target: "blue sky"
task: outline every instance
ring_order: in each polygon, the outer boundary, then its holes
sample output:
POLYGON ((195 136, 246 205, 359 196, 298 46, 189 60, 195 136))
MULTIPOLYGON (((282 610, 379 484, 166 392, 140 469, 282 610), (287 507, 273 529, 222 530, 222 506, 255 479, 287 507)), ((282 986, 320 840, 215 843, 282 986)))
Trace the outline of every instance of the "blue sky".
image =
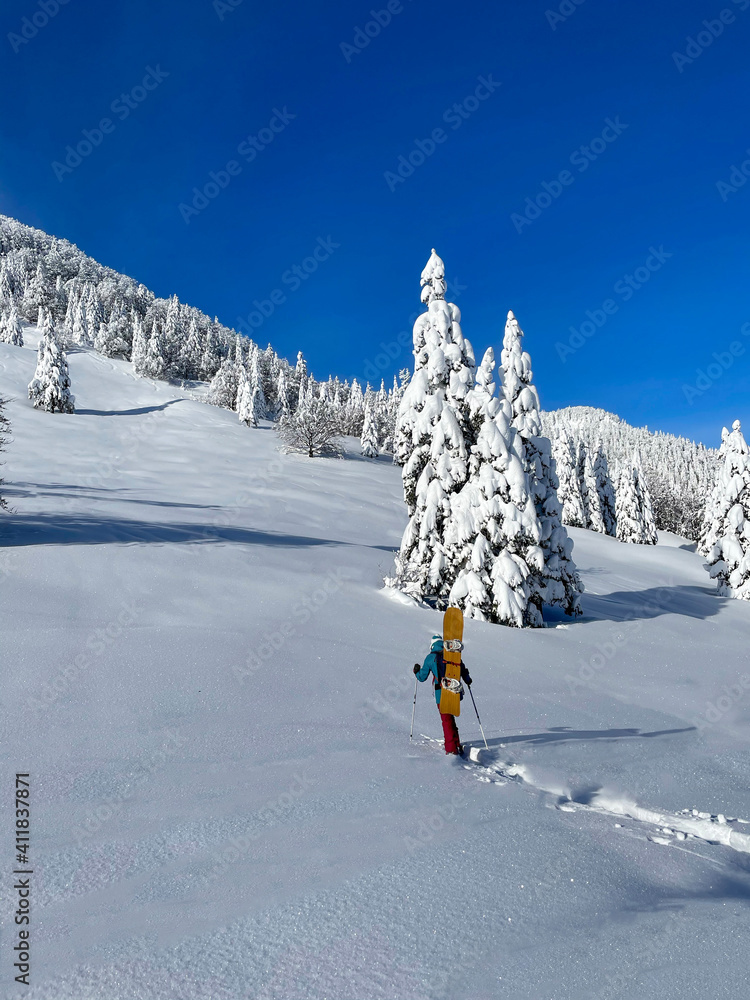
POLYGON ((0 211, 74 242, 102 262, 235 325, 261 302, 269 316, 254 315, 255 338, 292 358, 302 348, 315 375, 387 377, 411 360, 410 350, 397 347, 419 307, 419 275, 433 245, 442 256, 476 354, 501 341, 506 311, 513 308, 523 326, 544 407, 586 404, 612 409, 630 422, 718 442, 721 424, 750 419, 750 303, 747 292, 750 183, 717 190, 750 155, 750 126, 745 108, 749 86, 750 0, 633 2, 610 0, 451 3, 420 0, 269 4, 255 0, 109 3, 47 0, 48 24, 39 2, 12 0, 2 10, 0 211), (86 139, 100 140, 78 164, 65 170, 66 149, 86 139), (211 192, 191 211, 195 189, 211 192))

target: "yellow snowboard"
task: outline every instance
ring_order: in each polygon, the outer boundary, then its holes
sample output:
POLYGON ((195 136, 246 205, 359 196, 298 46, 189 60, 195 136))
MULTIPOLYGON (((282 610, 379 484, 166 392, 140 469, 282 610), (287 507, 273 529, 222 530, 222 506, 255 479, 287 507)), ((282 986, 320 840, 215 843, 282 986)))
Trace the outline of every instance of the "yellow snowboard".
MULTIPOLYGON (((445 666, 445 680, 441 691, 440 710, 442 714, 460 715, 461 650, 443 650, 443 655, 445 666), (449 683, 451 690, 445 686, 445 682, 449 683)), ((457 608, 449 608, 444 612, 443 635, 444 643, 450 640, 462 641, 463 629, 463 612, 457 608)))

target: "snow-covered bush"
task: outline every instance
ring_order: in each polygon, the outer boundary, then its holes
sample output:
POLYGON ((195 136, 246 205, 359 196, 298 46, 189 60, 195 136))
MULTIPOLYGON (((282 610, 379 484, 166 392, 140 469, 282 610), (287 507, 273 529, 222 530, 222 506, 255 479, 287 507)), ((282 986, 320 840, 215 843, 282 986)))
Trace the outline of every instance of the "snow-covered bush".
POLYGON ((336 410, 322 399, 306 397, 303 403, 293 412, 282 418, 277 426, 277 432, 287 450, 303 453, 309 457, 340 454, 340 448, 336 441, 341 435, 341 427, 336 410))

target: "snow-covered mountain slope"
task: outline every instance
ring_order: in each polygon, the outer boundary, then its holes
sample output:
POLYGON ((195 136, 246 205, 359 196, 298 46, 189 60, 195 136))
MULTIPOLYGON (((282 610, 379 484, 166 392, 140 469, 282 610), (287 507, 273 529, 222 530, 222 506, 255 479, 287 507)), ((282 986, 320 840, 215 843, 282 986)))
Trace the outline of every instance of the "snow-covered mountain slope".
MULTIPOLYGON (((81 351, 68 357, 78 412, 70 416, 33 411, 24 394, 34 369, 34 332, 26 331, 27 349, 0 345, 0 395, 9 396, 13 435, 4 472, 14 513, 0 522, 0 575, 3 615, 2 757, 6 785, 1 826, 11 831, 10 790, 15 771, 31 772, 32 987, 13 983, 11 948, 16 943, 10 891, 3 893, 2 997, 42 1000, 250 1000, 488 1000, 740 996, 746 992, 750 886, 748 751, 750 747, 749 607, 716 597, 698 556, 675 535, 655 547, 628 546, 590 532, 571 530, 585 587, 583 620, 526 632, 468 621, 465 654, 491 750, 484 750, 468 699, 458 725, 476 760, 450 761, 426 739, 409 744, 414 662, 424 657, 440 616, 395 600, 381 588, 405 523, 399 471, 385 461, 307 459, 279 454, 272 429, 247 430, 232 413, 194 401, 173 386, 136 379, 129 364, 81 351)), ((416 731, 436 738, 441 727, 430 689, 418 692, 416 731)))

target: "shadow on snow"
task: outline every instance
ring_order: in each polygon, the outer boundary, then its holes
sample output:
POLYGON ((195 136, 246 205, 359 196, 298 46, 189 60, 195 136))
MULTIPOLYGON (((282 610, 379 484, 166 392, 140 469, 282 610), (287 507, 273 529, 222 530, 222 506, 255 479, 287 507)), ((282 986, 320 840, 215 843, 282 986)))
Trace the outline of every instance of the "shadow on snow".
POLYGON ((604 620, 618 622, 651 619, 667 614, 675 614, 698 619, 706 619, 716 615, 728 599, 719 596, 714 588, 691 585, 667 585, 639 591, 619 591, 604 595, 583 594, 581 602, 584 614, 581 624, 604 620))
MULTIPOLYGON (((103 518, 91 516, 76 516, 56 513, 25 516, 11 515, 3 520, 6 527, 3 543, 6 547, 36 545, 61 545, 66 544, 89 545, 112 543, 129 544, 166 544, 203 543, 295 547, 355 545, 360 543, 251 529, 223 524, 160 523, 123 518, 103 518)), ((364 547, 391 552, 392 546, 369 545, 364 547)))
POLYGON ((171 400, 159 405, 146 406, 119 411, 113 410, 105 410, 81 408, 76 410, 76 415, 122 416, 129 415, 141 415, 153 412, 165 410, 169 406, 186 400, 188 398, 184 397, 171 400))
MULTIPOLYGON (((488 746, 496 747, 513 743, 548 744, 577 740, 587 741, 600 739, 607 740, 614 740, 638 738, 643 739, 674 735, 694 731, 698 727, 691 726, 683 728, 648 732, 642 732, 636 728, 582 731, 571 730, 567 727, 553 727, 542 733, 524 735, 506 736, 488 740, 488 746)), ((476 740, 468 742, 468 745, 483 747, 482 743, 476 740)))

